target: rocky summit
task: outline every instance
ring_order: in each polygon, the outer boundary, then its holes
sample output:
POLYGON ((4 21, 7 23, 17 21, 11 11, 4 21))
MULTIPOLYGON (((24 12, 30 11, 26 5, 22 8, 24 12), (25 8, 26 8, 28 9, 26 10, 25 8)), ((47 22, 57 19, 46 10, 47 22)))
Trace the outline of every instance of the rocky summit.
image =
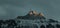
POLYGON ((52 19, 49 19, 45 18, 44 14, 42 12, 38 13, 35 11, 29 11, 28 14, 27 14, 24 16, 18 16, 14 19, 4 20, 0 20, 0 28, 60 28, 60 22, 52 19))

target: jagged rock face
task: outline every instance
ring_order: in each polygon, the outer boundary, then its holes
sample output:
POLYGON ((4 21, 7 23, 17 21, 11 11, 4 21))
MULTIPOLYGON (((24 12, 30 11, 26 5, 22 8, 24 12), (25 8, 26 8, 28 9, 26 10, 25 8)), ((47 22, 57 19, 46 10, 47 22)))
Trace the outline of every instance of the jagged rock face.
POLYGON ((43 16, 39 17, 41 16, 36 16, 32 15, 32 16, 27 15, 25 16, 19 16, 16 18, 23 19, 47 19, 43 16))
POLYGON ((0 20, 0 28, 60 28, 60 22, 58 25, 58 21, 56 21, 52 19, 50 19, 46 20, 46 19, 42 13, 37 14, 36 11, 30 11, 27 15, 23 16, 18 16, 17 19, 11 20, 5 20, 7 21, 0 20), (31 19, 31 20, 30 21, 30 19, 31 19), (56 23, 57 23, 57 24, 56 25, 56 23))
POLYGON ((39 13, 39 14, 35 11, 30 11, 27 15, 23 16, 18 16, 17 19, 40 19, 38 20, 43 19, 47 19, 45 18, 43 13, 39 13))
POLYGON ((23 16, 19 16, 16 18, 23 19, 46 19, 42 13, 37 14, 36 11, 30 11, 27 15, 23 16))
POLYGON ((46 20, 46 19, 42 13, 37 14, 36 11, 30 11, 27 15, 23 16, 18 16, 17 19, 18 19, 17 22, 20 21, 22 22, 17 24, 20 24, 22 26, 32 26, 34 24, 38 26, 38 28, 54 28, 58 21, 56 21, 52 19, 50 19, 46 20))
POLYGON ((31 15, 35 15, 36 17, 37 13, 36 11, 31 11, 28 13, 31 17, 31 15))

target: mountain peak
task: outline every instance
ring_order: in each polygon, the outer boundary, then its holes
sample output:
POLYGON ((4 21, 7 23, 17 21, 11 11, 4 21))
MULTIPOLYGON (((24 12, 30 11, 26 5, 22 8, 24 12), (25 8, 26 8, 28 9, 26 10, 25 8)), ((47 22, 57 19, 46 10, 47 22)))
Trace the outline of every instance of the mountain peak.
POLYGON ((43 16, 45 15, 41 12, 40 14, 39 12, 39 16, 43 16))
MULTIPOLYGON (((42 14, 44 13, 38 13, 35 11, 29 11, 27 15, 23 16, 22 15, 23 20, 24 18, 27 19, 45 19, 44 15, 42 14)), ((19 16, 20 17, 21 19, 21 16, 19 16)))
POLYGON ((35 11, 31 11, 27 14, 32 15, 37 15, 37 12, 35 11))

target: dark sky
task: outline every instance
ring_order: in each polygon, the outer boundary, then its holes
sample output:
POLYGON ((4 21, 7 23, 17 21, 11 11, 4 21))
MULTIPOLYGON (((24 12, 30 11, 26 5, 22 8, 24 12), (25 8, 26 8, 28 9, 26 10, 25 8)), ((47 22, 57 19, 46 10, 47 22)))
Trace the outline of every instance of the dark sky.
POLYGON ((60 20, 60 0, 0 0, 0 19, 9 19, 16 18, 18 16, 23 16, 27 14, 30 10, 31 7, 32 10, 36 10, 39 14, 39 12, 43 12, 45 16, 45 17, 52 18, 56 20, 60 20), (48 10, 47 11, 47 9, 48 9, 48 10), (47 16, 47 14, 48 14, 48 15, 47 16))

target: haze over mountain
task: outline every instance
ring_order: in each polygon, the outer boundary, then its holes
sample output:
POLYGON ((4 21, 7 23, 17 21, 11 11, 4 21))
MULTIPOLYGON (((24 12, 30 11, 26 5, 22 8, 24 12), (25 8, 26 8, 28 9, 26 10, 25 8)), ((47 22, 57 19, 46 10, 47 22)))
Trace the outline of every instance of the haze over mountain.
POLYGON ((0 0, 0 19, 10 19, 11 17, 13 19, 16 18, 17 16, 23 16, 26 15, 30 11, 30 7, 32 10, 36 10, 39 13, 39 12, 43 12, 44 14, 47 18, 51 18, 56 20, 60 20, 60 13, 59 13, 60 12, 60 8, 59 7, 60 7, 60 0, 0 0), (49 10, 46 12, 47 9, 49 10), (47 14, 48 14, 48 15, 47 14), (47 16, 46 15, 47 15, 47 16))

